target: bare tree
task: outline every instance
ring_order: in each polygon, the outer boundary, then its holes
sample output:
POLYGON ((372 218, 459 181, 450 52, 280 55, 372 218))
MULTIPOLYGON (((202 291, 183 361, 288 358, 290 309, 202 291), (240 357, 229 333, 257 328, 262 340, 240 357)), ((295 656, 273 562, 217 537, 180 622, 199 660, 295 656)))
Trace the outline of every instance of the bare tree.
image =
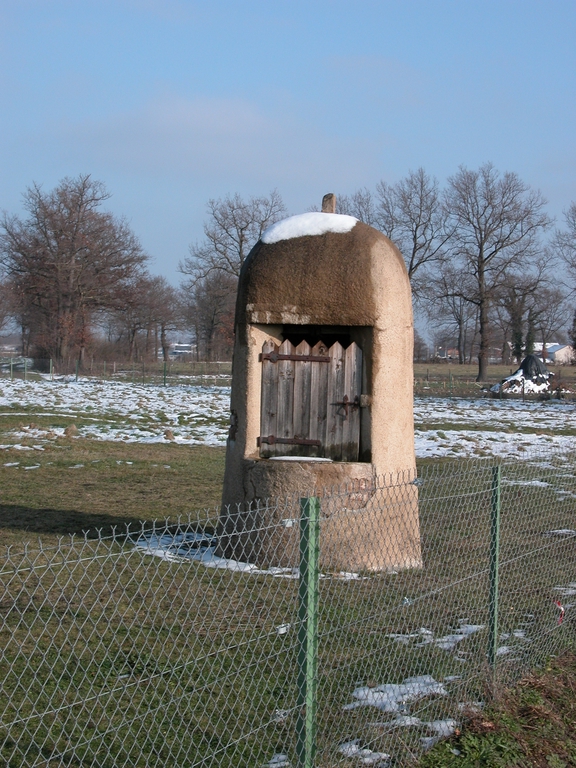
POLYGON ((208 276, 203 280, 196 283, 194 287, 183 292, 184 313, 186 318, 186 325, 193 330, 195 336, 198 358, 211 360, 218 359, 229 359, 232 353, 234 328, 234 318, 236 283, 233 277, 224 274, 208 276))
POLYGON ((439 265, 445 257, 445 248, 450 233, 446 226, 446 212, 441 199, 437 180, 420 168, 393 186, 381 181, 377 186, 377 199, 375 215, 375 223, 399 248, 405 260, 414 296, 419 300, 423 298, 429 278, 425 273, 428 268, 439 265))
POLYGON ((576 282, 576 202, 572 202, 568 210, 564 212, 565 223, 566 227, 564 230, 556 230, 553 240, 553 246, 555 251, 567 267, 573 282, 576 282))
POLYGON ((123 346, 129 361, 141 358, 157 358, 160 347, 164 360, 168 359, 169 349, 168 332, 185 327, 180 298, 176 289, 169 285, 165 277, 142 274, 125 286, 116 307, 108 313, 107 322, 109 335, 113 335, 117 344, 123 346))
POLYGON ((495 293, 507 271, 516 267, 527 268, 537 253, 539 236, 552 222, 544 212, 545 201, 539 192, 532 190, 513 173, 499 174, 491 164, 485 164, 476 172, 462 167, 449 181, 445 196, 445 204, 451 236, 450 242, 452 258, 461 264, 469 278, 455 293, 478 307, 480 339, 478 381, 486 381, 490 342, 490 309, 495 299, 495 293))
POLYGON ((243 263, 249 252, 267 228, 285 216, 286 210, 278 191, 274 190, 266 197, 253 197, 245 201, 237 194, 232 197, 208 201, 208 218, 204 225, 204 242, 190 246, 190 254, 180 265, 180 271, 185 277, 181 287, 185 295, 184 302, 189 325, 194 328, 197 339, 197 355, 205 355, 210 359, 229 356, 233 332, 234 308, 238 277, 243 263))
POLYGON ((533 318, 533 308, 540 292, 546 288, 546 273, 551 264, 550 252, 545 251, 543 255, 535 260, 531 268, 522 270, 512 269, 504 274, 499 285, 495 286, 493 307, 506 341, 510 343, 512 355, 519 365, 526 352, 526 341, 529 337, 532 329, 530 323, 533 318))
POLYGON ((428 346, 426 342, 416 327, 414 329, 414 343, 413 358, 414 362, 426 362, 428 358, 428 346))
POLYGON ((114 303, 116 294, 142 270, 147 258, 138 241, 125 222, 99 208, 110 196, 100 182, 95 181, 87 174, 74 179, 65 178, 52 192, 46 193, 36 183, 24 194, 24 206, 28 214, 26 220, 4 214, 0 222, 0 259, 12 289, 18 315, 30 341, 41 355, 61 360, 71 354, 82 356, 90 335, 93 312, 114 303))
POLYGON ((378 227, 376 203, 372 193, 367 187, 356 191, 351 195, 336 195, 337 212, 341 214, 350 215, 371 226, 378 227))
POLYGON ((566 328, 570 321, 570 312, 566 300, 566 293, 558 288, 541 288, 533 297, 533 301, 529 311, 530 322, 533 327, 535 335, 539 337, 542 343, 542 360, 546 361, 547 349, 554 335, 566 328))
POLYGON ((430 281, 426 295, 429 300, 427 304, 427 312, 428 316, 439 330, 444 334, 448 333, 455 338, 458 351, 458 364, 465 364, 467 357, 467 350, 474 342, 477 311, 475 305, 465 299, 460 292, 460 286, 468 278, 451 263, 443 263, 435 275, 430 281))
POLYGON ((253 197, 245 202, 238 194, 222 199, 208 201, 208 219, 204 225, 205 241, 190 246, 190 254, 180 265, 180 271, 194 283, 214 274, 222 273, 237 278, 243 263, 250 250, 261 236, 265 229, 285 216, 286 210, 278 191, 274 190, 266 197, 253 197))
POLYGON ((154 323, 157 336, 159 331, 160 345, 164 361, 168 361, 169 349, 168 332, 176 331, 184 327, 184 322, 180 292, 170 285, 168 283, 164 277, 156 277, 154 294, 155 304, 154 323))

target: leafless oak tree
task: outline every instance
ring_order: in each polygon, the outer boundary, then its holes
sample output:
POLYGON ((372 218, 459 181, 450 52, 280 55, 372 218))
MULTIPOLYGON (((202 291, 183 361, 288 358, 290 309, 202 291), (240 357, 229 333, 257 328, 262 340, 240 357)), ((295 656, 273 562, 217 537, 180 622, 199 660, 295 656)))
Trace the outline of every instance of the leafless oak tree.
POLYGON ((473 346, 476 334, 477 314, 477 309, 475 305, 468 301, 461 295, 460 288, 468 279, 468 275, 457 265, 446 261, 441 263, 428 282, 426 293, 426 309, 429 319, 433 321, 435 328, 444 333, 448 332, 455 338, 458 351, 458 364, 464 364, 469 357, 468 350, 473 346))
POLYGON ((564 212, 565 225, 565 229, 556 231, 553 240, 553 246, 555 251, 564 263, 568 270, 573 283, 576 283, 576 202, 572 202, 568 210, 564 212))
POLYGON ((250 250, 261 236, 265 229, 285 216, 286 210, 278 191, 274 190, 266 197, 253 197, 245 201, 238 194, 222 199, 208 201, 208 218, 204 225, 204 242, 190 246, 190 254, 180 265, 180 271, 194 282, 202 280, 215 273, 223 273, 237 278, 243 263, 250 250))
POLYGON ((499 285, 495 286, 494 294, 493 309, 506 339, 510 341, 512 356, 519 365, 527 351, 525 343, 530 342, 530 333, 535 330, 531 324, 534 317, 534 307, 540 304, 542 296, 546 295, 549 288, 548 274, 552 267, 553 261, 551 252, 545 248, 540 255, 532 261, 531 265, 523 265, 523 269, 509 269, 503 275, 499 285))
POLYGON ((92 315, 96 310, 113 305, 125 285, 143 270, 147 257, 126 222, 101 209, 101 204, 110 197, 101 183, 84 174, 75 179, 65 178, 52 192, 45 192, 36 183, 24 194, 25 219, 4 214, 0 220, 0 260, 10 286, 23 328, 39 355, 61 360, 71 354, 82 356, 91 332, 92 315))
POLYGON ((456 288, 455 293, 478 307, 480 339, 478 381, 486 381, 490 340, 490 308, 495 298, 495 293, 506 272, 514 268, 526 269, 538 252, 540 234, 552 223, 544 211, 545 201, 539 192, 532 190, 513 173, 499 174, 491 164, 485 164, 476 172, 463 167, 449 179, 444 201, 448 224, 451 231, 450 245, 452 258, 461 264, 469 278, 463 285, 456 288))
POLYGON ((447 218, 445 209, 442 204, 437 180, 420 168, 392 186, 382 180, 377 186, 377 199, 375 215, 376 225, 398 246, 404 257, 415 298, 420 299, 424 296, 426 286, 431 276, 425 273, 431 267, 437 267, 445 258, 445 248, 451 232, 446 226, 447 218))
POLYGON ((350 215, 371 226, 378 227, 376 201, 371 191, 367 188, 363 188, 355 191, 352 195, 336 195, 337 212, 341 214, 350 215))
POLYGON ((204 225, 204 242, 190 246, 190 254, 180 265, 180 271, 185 277, 182 286, 189 326, 195 331, 198 352, 212 358, 230 355, 233 331, 234 307, 238 277, 243 264, 249 252, 267 228, 285 216, 286 210, 278 191, 273 190, 267 197, 254 197, 244 200, 237 194, 223 199, 210 200, 208 204, 208 218, 204 225))

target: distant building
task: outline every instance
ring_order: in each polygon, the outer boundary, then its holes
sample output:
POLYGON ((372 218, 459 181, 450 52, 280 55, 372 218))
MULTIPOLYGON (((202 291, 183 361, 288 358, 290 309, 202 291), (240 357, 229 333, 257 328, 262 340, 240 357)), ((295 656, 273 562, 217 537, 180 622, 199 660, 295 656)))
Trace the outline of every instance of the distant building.
POLYGON ((573 364, 576 360, 576 355, 572 346, 567 344, 554 344, 546 347, 547 356, 553 363, 561 365, 568 365, 573 364))
POLYGON ((178 342, 174 343, 171 343, 169 349, 169 355, 172 357, 178 357, 188 355, 192 355, 195 351, 195 345, 188 343, 183 343, 178 342))

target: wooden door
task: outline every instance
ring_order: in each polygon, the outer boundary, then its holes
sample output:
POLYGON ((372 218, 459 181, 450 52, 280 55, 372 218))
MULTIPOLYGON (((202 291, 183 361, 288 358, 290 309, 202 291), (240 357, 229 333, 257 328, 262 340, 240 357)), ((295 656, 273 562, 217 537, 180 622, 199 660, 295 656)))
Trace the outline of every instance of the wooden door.
POLYGON ((311 348, 304 340, 296 348, 287 340, 277 347, 272 341, 264 342, 262 351, 261 435, 258 442, 261 457, 284 456, 324 457, 339 461, 358 461, 359 451, 362 350, 354 343, 344 349, 338 341, 328 348, 321 341, 311 348))

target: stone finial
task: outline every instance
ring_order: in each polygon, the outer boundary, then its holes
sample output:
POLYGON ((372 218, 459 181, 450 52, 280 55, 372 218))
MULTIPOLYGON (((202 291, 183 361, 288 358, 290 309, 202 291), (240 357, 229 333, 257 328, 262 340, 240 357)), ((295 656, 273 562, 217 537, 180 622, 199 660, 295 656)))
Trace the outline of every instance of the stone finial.
POLYGON ((334 193, 328 193, 323 196, 322 203, 322 212, 331 213, 336 213, 336 197, 334 193))

